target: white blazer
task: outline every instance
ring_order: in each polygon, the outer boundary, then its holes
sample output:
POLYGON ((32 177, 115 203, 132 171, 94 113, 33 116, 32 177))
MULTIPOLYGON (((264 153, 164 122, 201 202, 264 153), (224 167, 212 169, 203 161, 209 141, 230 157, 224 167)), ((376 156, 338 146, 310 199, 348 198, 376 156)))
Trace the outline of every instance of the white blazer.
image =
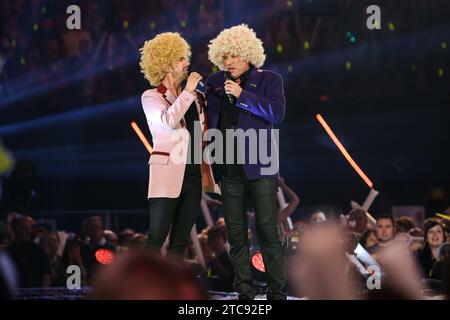
MULTIPOLYGON (((157 88, 148 90, 144 92, 141 99, 143 108, 153 140, 153 151, 148 162, 149 166, 149 175, 148 198, 156 198, 161 197, 176 198, 180 195, 185 171, 185 161, 180 161, 180 147, 187 151, 187 147, 189 142, 189 132, 184 126, 184 116, 191 104, 195 101, 203 134, 206 129, 206 120, 205 111, 198 99, 197 93, 192 94, 185 90, 176 98, 168 89, 161 85, 157 88)), ((203 162, 201 166, 203 191, 216 192, 220 193, 217 184, 215 184, 211 167, 203 162)))

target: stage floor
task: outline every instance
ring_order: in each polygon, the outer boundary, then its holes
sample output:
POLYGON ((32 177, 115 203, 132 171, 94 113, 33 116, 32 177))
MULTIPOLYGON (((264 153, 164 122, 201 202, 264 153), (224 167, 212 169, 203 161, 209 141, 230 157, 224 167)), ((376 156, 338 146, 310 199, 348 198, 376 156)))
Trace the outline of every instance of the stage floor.
MULTIPOLYGON (((86 300, 92 290, 90 287, 79 289, 70 289, 62 287, 58 287, 54 288, 23 288, 16 290, 15 299, 18 300, 56 300, 54 301, 63 300, 86 300)), ((220 292, 210 291, 209 294, 211 300, 238 300, 238 292, 220 292)), ((256 296, 255 300, 266 300, 266 295, 261 294, 256 296)), ((293 297, 289 296, 287 300, 302 300, 301 298, 293 297)))

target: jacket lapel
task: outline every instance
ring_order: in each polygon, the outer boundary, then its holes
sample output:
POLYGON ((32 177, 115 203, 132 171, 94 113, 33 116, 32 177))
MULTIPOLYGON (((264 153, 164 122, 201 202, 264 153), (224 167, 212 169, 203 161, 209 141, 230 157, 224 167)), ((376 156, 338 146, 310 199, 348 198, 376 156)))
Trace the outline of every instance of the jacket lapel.
MULTIPOLYGON (((167 108, 168 107, 174 103, 176 99, 176 97, 161 83, 157 88, 157 92, 161 94, 164 99, 166 103, 167 108)), ((180 123, 182 127, 185 127, 185 121, 184 117, 183 117, 180 123)))

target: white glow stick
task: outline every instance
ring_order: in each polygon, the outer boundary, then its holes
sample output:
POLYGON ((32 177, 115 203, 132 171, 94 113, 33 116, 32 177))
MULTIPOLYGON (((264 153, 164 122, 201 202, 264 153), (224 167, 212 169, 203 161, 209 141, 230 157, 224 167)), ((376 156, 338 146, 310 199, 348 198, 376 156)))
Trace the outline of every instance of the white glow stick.
POLYGON ((363 209, 367 212, 372 204, 375 198, 378 196, 379 192, 372 188, 371 187, 369 194, 364 203, 362 206, 363 209))

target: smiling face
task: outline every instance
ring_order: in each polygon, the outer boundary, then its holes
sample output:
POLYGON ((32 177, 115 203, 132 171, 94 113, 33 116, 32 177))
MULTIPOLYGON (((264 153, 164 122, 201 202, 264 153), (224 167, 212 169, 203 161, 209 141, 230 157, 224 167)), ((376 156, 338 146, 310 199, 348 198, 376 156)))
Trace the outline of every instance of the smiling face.
POLYGON ((223 57, 223 64, 225 68, 225 71, 228 71, 233 79, 237 79, 238 78, 244 73, 249 70, 250 66, 248 62, 244 61, 240 56, 227 53, 225 53, 223 57))
POLYGON ((444 239, 444 235, 442 227, 439 225, 437 225, 427 231, 426 240, 430 246, 431 247, 438 247, 443 243, 444 239))

